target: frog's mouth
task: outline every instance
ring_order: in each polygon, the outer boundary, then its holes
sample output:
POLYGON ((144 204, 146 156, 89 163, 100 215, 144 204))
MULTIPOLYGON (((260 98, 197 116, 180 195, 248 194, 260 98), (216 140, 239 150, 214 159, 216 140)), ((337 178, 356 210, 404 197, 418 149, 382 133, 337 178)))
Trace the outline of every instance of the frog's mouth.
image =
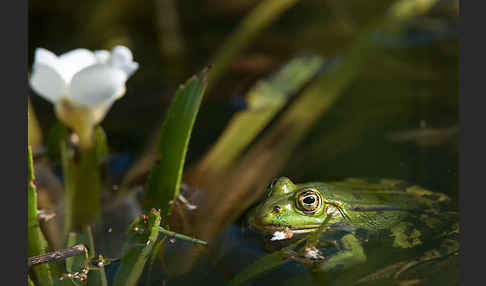
POLYGON ((272 233, 278 231, 284 231, 289 232, 293 234, 302 234, 311 232, 317 230, 319 227, 319 225, 315 226, 310 226, 298 228, 293 227, 290 225, 264 225, 254 224, 250 226, 259 230, 272 233))
POLYGON ((317 230, 320 226, 320 224, 311 225, 307 225, 304 227, 296 227, 291 225, 277 224, 272 224, 264 222, 262 219, 258 219, 251 215, 247 222, 247 226, 251 229, 257 230, 262 232, 273 233, 277 231, 282 231, 289 232, 293 234, 299 234, 308 233, 317 230))

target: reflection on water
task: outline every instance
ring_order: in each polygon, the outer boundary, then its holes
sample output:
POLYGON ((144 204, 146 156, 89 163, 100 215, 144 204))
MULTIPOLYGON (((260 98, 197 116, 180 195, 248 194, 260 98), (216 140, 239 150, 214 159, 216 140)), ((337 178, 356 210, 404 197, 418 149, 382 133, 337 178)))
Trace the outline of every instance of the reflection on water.
MULTIPOLYGON (((451 255, 418 263, 410 257, 414 257, 409 250, 401 253, 384 247, 377 241, 374 245, 370 245, 367 254, 367 264, 359 265, 345 271, 337 271, 325 273, 316 273, 307 265, 292 259, 288 260, 276 267, 241 285, 354 285, 355 281, 360 281, 355 285, 458 285, 458 275, 459 255, 451 255), (399 281, 392 276, 401 270, 399 281)), ((153 267, 149 285, 228 285, 229 281, 238 273, 259 259, 268 254, 262 246, 262 237, 236 225, 232 225, 213 241, 209 255, 201 256, 190 272, 174 276, 170 275, 178 263, 184 263, 180 256, 190 246, 185 242, 177 242, 170 244, 165 248, 167 261, 171 261, 172 266, 164 265, 164 268, 158 260, 153 267)), ((110 273, 114 273, 118 263, 114 263, 108 268, 110 273)), ((142 283, 147 283, 147 272, 142 278, 142 283)), ((421 250, 415 250, 416 255, 421 250)), ((439 243, 434 246, 439 248, 439 243)))

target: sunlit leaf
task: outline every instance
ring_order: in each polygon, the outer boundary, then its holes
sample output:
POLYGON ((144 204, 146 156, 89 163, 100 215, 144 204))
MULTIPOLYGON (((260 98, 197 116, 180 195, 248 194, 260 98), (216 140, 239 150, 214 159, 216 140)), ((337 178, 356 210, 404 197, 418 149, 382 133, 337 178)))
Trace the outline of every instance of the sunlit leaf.
POLYGON ((151 171, 148 186, 148 196, 152 206, 160 208, 164 226, 167 226, 167 219, 171 212, 172 206, 172 201, 176 199, 178 195, 188 145, 191 133, 207 83, 206 75, 208 71, 204 70, 203 72, 190 78, 186 83, 179 88, 169 108, 166 119, 163 124, 158 143, 158 151, 161 156, 160 162, 155 165, 151 171))
POLYGON ((297 57, 286 64, 279 70, 270 77, 257 81, 253 88, 249 90, 245 97, 247 108, 235 114, 230 121, 223 133, 215 144, 205 156, 190 173, 189 178, 192 184, 204 186, 208 183, 213 182, 227 170, 255 138, 271 121, 286 104, 293 94, 300 89, 313 78, 324 65, 325 60, 318 56, 306 56, 304 57, 297 57))

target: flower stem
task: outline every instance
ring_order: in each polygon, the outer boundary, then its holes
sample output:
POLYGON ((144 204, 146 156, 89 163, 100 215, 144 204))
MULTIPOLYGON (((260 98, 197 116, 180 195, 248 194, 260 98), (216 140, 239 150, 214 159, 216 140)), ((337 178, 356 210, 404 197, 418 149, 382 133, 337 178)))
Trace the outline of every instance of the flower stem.
POLYGON ((93 132, 93 128, 90 126, 86 128, 75 130, 77 135, 79 136, 79 148, 82 150, 89 152, 89 149, 93 149, 92 148, 94 144, 93 132))
POLYGON ((65 234, 71 230, 80 231, 90 224, 94 223, 99 219, 101 211, 101 195, 100 168, 98 152, 95 144, 88 148, 84 149, 72 150, 63 142, 61 145, 61 150, 65 180, 66 192, 66 201, 65 234))

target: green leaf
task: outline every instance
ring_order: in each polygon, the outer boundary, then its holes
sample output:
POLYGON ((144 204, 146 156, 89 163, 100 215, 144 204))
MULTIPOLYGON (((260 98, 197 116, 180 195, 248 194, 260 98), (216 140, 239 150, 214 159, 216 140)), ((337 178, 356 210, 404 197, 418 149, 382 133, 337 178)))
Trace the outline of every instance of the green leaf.
MULTIPOLYGON (((34 181, 35 177, 31 147, 29 145, 28 150, 28 256, 36 256, 48 252, 48 246, 39 226, 38 220, 37 197, 36 187, 34 181)), ((54 285, 53 284, 52 276, 50 267, 51 266, 47 263, 36 265, 31 267, 35 276, 35 280, 39 281, 41 285, 46 286, 54 285)))
POLYGON ((237 166, 231 169, 230 173, 219 177, 218 181, 209 188, 214 195, 202 202, 199 211, 200 217, 204 218, 210 213, 211 223, 201 219, 195 227, 200 235, 205 238, 210 237, 218 231, 221 226, 232 222, 257 199, 261 196, 265 186, 273 177, 277 176, 297 147, 307 135, 318 119, 324 115, 343 94, 343 92, 367 66, 370 59, 382 52, 383 48, 376 44, 376 32, 386 29, 398 32, 405 22, 427 11, 438 0, 402 0, 393 2, 384 15, 379 16, 368 24, 344 52, 339 64, 332 71, 318 76, 307 86, 263 136, 250 148, 237 166), (227 202, 239 202, 230 204, 227 202))
POLYGON ((307 56, 295 58, 285 65, 268 79, 260 80, 254 85, 246 95, 246 100, 248 108, 235 114, 216 143, 202 160, 198 164, 192 173, 191 182, 196 185, 205 186, 223 174, 257 136, 261 132, 286 104, 292 95, 304 86, 308 81, 314 77, 323 66, 325 61, 320 56, 307 56))
POLYGON ((150 214, 138 217, 130 227, 129 232, 129 236, 125 244, 122 252, 121 263, 115 275, 113 286, 130 286, 135 285, 143 271, 145 264, 152 252, 158 236, 161 220, 160 213, 153 208, 150 214))
POLYGON ((163 225, 167 227, 167 219, 171 212, 172 206, 171 202, 177 198, 179 191, 182 173, 187 149, 191 133, 207 83, 206 75, 208 71, 204 70, 201 74, 192 77, 183 85, 178 90, 168 111, 167 116, 163 124, 158 143, 158 151, 161 155, 161 161, 152 168, 148 184, 148 197, 152 205, 161 208, 161 213, 163 220, 163 225))

